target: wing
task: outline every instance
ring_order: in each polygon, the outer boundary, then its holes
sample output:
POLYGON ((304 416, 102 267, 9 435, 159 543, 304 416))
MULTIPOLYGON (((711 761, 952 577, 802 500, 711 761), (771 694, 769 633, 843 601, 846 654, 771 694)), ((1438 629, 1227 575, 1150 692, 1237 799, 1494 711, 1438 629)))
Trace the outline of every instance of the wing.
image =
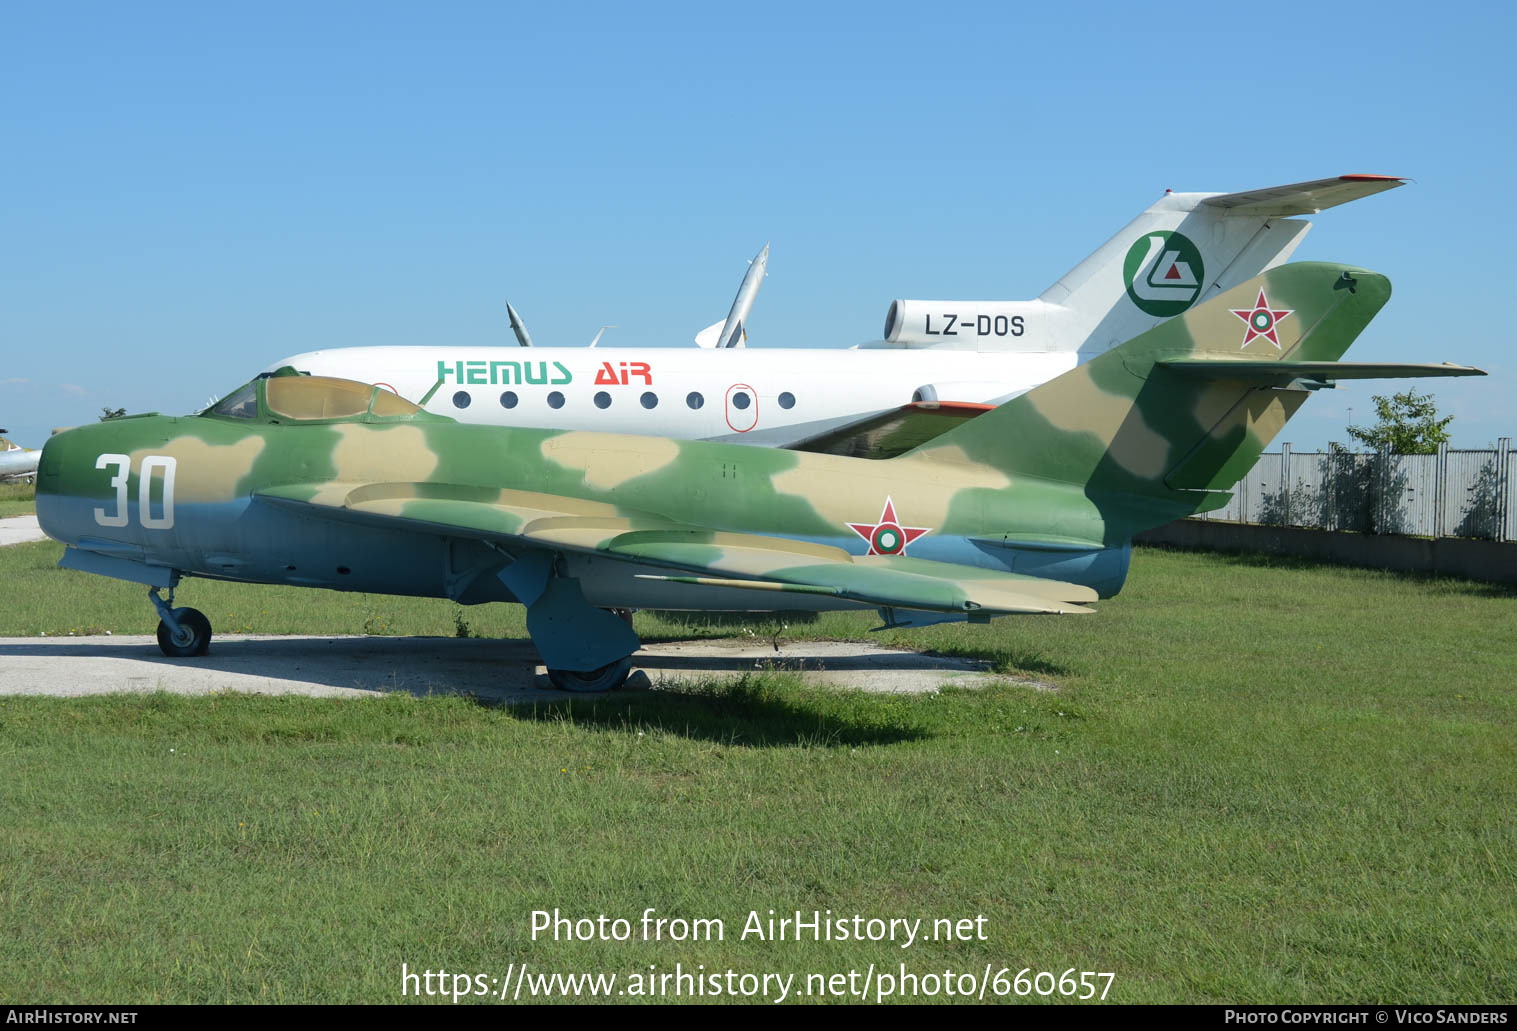
POLYGON ((691 584, 826 595, 875 606, 980 615, 1091 612, 1081 604, 1098 599, 1095 591, 1077 584, 897 556, 858 557, 836 547, 792 539, 714 530, 682 524, 660 516, 629 513, 617 506, 548 494, 424 483, 326 484, 287 485, 255 492, 256 499, 328 518, 395 525, 519 546, 584 553, 672 572, 641 575, 691 584))
POLYGON ((970 419, 992 409, 993 405, 958 402, 912 402, 897 409, 867 417, 790 445, 789 450, 838 455, 848 457, 879 459, 891 458, 911 450, 970 419))

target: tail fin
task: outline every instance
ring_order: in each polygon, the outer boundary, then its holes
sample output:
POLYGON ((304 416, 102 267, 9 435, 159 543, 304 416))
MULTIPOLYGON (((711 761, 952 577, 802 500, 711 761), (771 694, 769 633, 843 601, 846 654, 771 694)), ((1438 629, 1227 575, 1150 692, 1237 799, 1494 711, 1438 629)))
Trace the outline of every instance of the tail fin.
POLYGON ((1398 177, 1354 175, 1229 194, 1168 192, 1033 301, 894 301, 887 317, 884 346, 965 348, 982 350, 1080 352, 1082 357, 1099 354, 1289 259, 1312 225, 1286 216, 1308 214, 1404 184, 1398 177))
MULTIPOLYGON (((898 461, 916 458, 990 466, 1014 481, 1034 480, 1076 489, 1094 502, 1108 528, 1125 533, 1219 506, 1314 387, 1333 377, 1323 363, 1335 363, 1390 297, 1390 281, 1375 273, 1338 264, 1300 263, 1273 269, 1027 393, 934 439, 898 461), (1306 362, 1307 375, 1292 376, 1292 365, 1306 362)), ((1381 375, 1398 375, 1394 367, 1380 366, 1372 367, 1381 375)))
POLYGON ((1099 353, 1287 261, 1311 228, 1311 223, 1285 216, 1307 214, 1402 185, 1405 180, 1387 176, 1344 176, 1230 194, 1168 193, 1099 249, 1042 293, 1038 300, 1074 311, 1072 335, 1083 337, 1078 349, 1087 354, 1099 353))

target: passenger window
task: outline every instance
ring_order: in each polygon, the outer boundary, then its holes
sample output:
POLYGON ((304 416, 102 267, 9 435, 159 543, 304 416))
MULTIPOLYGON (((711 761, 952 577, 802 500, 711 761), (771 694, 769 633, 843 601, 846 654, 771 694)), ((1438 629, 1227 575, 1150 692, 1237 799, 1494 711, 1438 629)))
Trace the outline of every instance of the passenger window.
POLYGON ((596 393, 593 400, 596 407, 603 410, 610 406, 612 399, 608 392, 601 391, 596 393))
POLYGON ((793 408, 795 404, 795 396, 791 393, 787 391, 780 394, 777 399, 779 406, 783 409, 788 410, 793 408))
POLYGON ((739 410, 746 410, 752 401, 746 392, 739 391, 732 395, 732 405, 739 410))
POLYGON ((562 408, 565 402, 564 395, 558 391, 551 391, 546 398, 549 407, 556 410, 562 408))
POLYGON ((703 396, 698 392, 690 392, 687 396, 686 401, 689 408, 693 410, 698 410, 703 406, 704 402, 703 396))
POLYGON ((232 394, 215 404, 210 410, 210 414, 239 419, 251 419, 257 416, 256 383, 249 383, 240 388, 232 394))
POLYGON ((640 398, 641 405, 646 409, 651 410, 657 407, 658 402, 658 398, 655 393, 650 391, 642 394, 640 398))
POLYGON ((466 409, 470 405, 472 400, 470 394, 465 391, 458 391, 453 395, 452 400, 453 405, 459 409, 466 409))
POLYGON ((500 403, 503 409, 512 409, 518 405, 518 398, 516 393, 512 391, 505 391, 500 396, 500 403))

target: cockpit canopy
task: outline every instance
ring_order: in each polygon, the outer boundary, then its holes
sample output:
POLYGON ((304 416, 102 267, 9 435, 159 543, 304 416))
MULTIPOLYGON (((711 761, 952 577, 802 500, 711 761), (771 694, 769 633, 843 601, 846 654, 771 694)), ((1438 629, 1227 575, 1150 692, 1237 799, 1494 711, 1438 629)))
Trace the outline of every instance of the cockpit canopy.
POLYGON ((423 412, 421 408, 382 387, 339 378, 274 373, 247 383, 199 414, 205 416, 273 422, 317 422, 343 420, 373 421, 411 418, 423 412))

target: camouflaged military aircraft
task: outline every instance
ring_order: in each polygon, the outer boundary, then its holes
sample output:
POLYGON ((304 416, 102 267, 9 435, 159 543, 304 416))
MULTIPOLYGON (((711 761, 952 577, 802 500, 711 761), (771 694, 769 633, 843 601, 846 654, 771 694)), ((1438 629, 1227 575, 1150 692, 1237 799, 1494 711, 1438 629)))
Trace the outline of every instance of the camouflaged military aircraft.
POLYGON ((1375 273, 1340 265, 1305 263, 1273 269, 969 422, 960 423, 895 458, 875 460, 638 436, 469 425, 426 412, 386 390, 350 381, 293 374, 260 376, 196 417, 134 416, 65 431, 46 444, 39 473, 36 508, 44 531, 68 545, 60 565, 148 585, 165 655, 205 653, 212 630, 201 612, 173 606, 174 589, 184 576, 524 604, 529 632, 556 686, 587 691, 614 688, 626 678, 639 638, 614 609, 732 610, 874 608, 888 628, 1019 614, 1078 614, 1122 588, 1133 533, 1217 507, 1312 390, 1341 379, 1484 374, 1468 367, 1349 364, 1337 360, 1390 296, 1390 282, 1375 273))

